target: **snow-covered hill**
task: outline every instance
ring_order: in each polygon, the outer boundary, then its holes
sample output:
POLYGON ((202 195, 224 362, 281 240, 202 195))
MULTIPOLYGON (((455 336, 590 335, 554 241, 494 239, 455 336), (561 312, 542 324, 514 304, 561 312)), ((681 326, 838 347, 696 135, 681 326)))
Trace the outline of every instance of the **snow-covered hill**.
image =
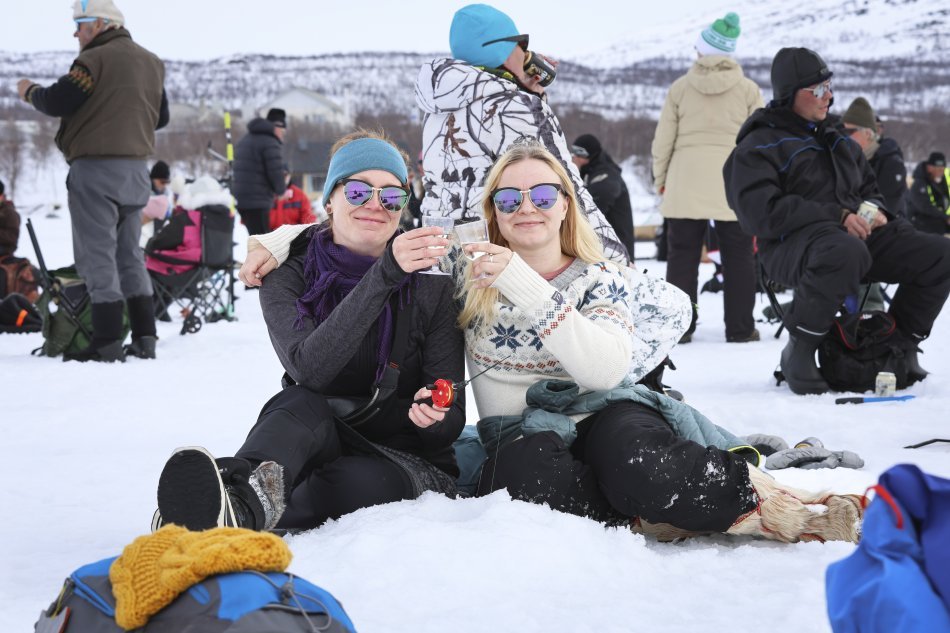
MULTIPOLYGON (((836 73, 836 96, 842 104, 859 95, 867 96, 878 111, 888 116, 911 117, 923 111, 945 108, 950 101, 950 69, 945 62, 950 52, 950 6, 943 0, 820 0, 806 4, 781 4, 768 0, 746 0, 740 9, 743 30, 737 55, 749 74, 770 98, 769 71, 771 56, 782 46, 808 46, 820 52, 836 73)), ((172 101, 221 106, 231 109, 254 108, 295 85, 324 93, 352 112, 417 114, 412 89, 421 63, 443 53, 392 53, 329 54, 306 57, 284 57, 268 55, 237 55, 200 62, 167 61, 167 87, 172 101)), ((563 60, 556 83, 548 91, 554 107, 594 111, 613 119, 633 115, 656 119, 671 81, 688 69, 696 37, 716 10, 697 13, 693 18, 670 23, 640 23, 631 19, 630 38, 576 59, 563 60)), ((15 80, 25 75, 43 83, 51 82, 68 68, 75 53, 53 52, 28 55, 0 51, 0 106, 15 103, 15 80)))

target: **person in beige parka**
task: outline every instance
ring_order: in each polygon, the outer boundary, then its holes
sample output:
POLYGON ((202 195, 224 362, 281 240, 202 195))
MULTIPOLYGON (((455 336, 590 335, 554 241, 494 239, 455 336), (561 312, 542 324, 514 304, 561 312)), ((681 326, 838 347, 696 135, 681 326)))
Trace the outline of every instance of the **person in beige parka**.
POLYGON ((721 168, 735 145, 736 136, 742 123, 764 103, 758 85, 744 76, 741 66, 732 57, 740 31, 739 16, 730 12, 702 32, 695 45, 698 57, 688 72, 672 84, 659 119, 652 146, 654 185, 662 197, 661 212, 668 221, 668 241, 667 280, 688 294, 694 305, 693 323, 681 342, 688 342, 695 328, 698 272, 704 238, 712 220, 719 242, 723 266, 726 340, 730 342, 745 342, 759 340, 753 317, 755 280, 752 237, 743 233, 735 215, 726 202, 721 168))

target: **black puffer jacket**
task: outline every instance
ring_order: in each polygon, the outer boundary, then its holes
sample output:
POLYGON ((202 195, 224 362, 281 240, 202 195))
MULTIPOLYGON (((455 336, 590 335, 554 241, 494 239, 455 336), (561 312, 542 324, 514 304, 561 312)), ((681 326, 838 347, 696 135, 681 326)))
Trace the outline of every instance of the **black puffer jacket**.
POLYGON ((858 145, 836 130, 837 118, 829 117, 819 125, 804 120, 787 107, 768 107, 757 110, 743 125, 737 137, 737 145, 722 168, 727 199, 745 233, 758 236, 760 247, 804 227, 821 222, 841 224, 842 209, 856 211, 864 199, 883 205, 875 176, 858 145))
POLYGON ((239 209, 270 209, 276 196, 281 195, 285 189, 283 171, 282 142, 275 136, 273 123, 262 118, 254 118, 247 126, 248 134, 237 144, 234 165, 234 194, 239 209))
POLYGON ((16 210, 12 201, 8 199, 4 199, 0 204, 0 255, 13 254, 17 248, 20 230, 20 217, 16 210))
POLYGON ((913 182, 907 196, 907 213, 911 221, 918 230, 930 233, 941 234, 948 232, 947 217, 947 208, 950 203, 950 193, 946 179, 940 183, 934 183, 928 175, 925 162, 920 162, 913 172, 913 182))
POLYGON ((602 151, 590 159, 589 163, 580 169, 581 176, 596 205, 612 227, 632 258, 634 253, 634 227, 629 193, 622 176, 622 170, 606 152, 602 151))
POLYGON ((869 162, 876 176, 879 189, 884 199, 886 208, 895 216, 904 215, 904 198, 907 190, 906 169, 901 149, 895 140, 890 138, 882 138, 878 149, 869 162))

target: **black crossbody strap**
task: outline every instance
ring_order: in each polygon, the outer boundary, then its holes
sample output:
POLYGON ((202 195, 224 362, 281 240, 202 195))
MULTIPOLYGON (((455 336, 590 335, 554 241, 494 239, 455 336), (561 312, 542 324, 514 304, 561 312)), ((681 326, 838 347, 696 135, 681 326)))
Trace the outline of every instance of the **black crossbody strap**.
MULTIPOLYGON (((391 350, 390 357, 376 386, 378 392, 376 400, 383 401, 394 395, 397 389, 399 374, 408 346, 409 327, 413 312, 412 305, 407 304, 394 311, 396 324, 391 350)), ((398 302, 398 297, 393 299, 398 302)))

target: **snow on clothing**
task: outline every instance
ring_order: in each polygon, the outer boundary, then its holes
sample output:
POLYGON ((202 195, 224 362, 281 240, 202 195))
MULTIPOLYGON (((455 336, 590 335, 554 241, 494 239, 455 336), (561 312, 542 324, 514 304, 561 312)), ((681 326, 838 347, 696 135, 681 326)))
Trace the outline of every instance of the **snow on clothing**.
POLYGON ((950 170, 945 169, 943 179, 938 183, 933 182, 926 170, 926 162, 920 162, 913 172, 913 183, 908 193, 907 200, 907 213, 911 221, 918 230, 941 235, 950 231, 946 221, 950 218, 950 192, 947 187, 950 182, 950 170))
POLYGON ((593 200, 626 248, 632 259, 634 255, 635 243, 633 218, 628 189, 623 179, 621 169, 604 150, 589 159, 588 163, 580 168, 580 174, 593 200))
POLYGON ((311 202, 302 189, 291 183, 286 189, 292 193, 289 199, 283 195, 277 197, 269 215, 269 227, 272 231, 285 224, 311 224, 317 221, 311 209, 311 202))
MULTIPOLYGON (((628 376, 634 381, 638 381, 663 361, 689 326, 693 314, 689 298, 674 286, 661 279, 637 269, 623 267, 622 274, 626 282, 628 308, 633 314, 633 331, 629 343, 631 351, 628 361, 628 376)), ((280 266, 288 257, 290 244, 307 226, 286 225, 273 232, 250 237, 248 243, 249 252, 263 247, 272 254, 280 266)))
POLYGON ((901 149, 895 140, 890 138, 881 138, 879 146, 869 161, 870 165, 876 176, 878 187, 884 200, 886 208, 895 216, 905 216, 905 196, 907 191, 906 168, 901 149))
POLYGON ((20 229, 20 217, 12 201, 5 198, 0 204, 0 256, 12 254, 16 251, 18 244, 20 229))
POLYGON ((658 191, 665 187, 660 210, 665 218, 706 219, 736 221, 736 215, 727 203, 723 186, 721 168, 735 145, 736 134, 749 116, 763 104, 760 91, 756 84, 744 76, 741 66, 733 59, 718 54, 698 58, 686 74, 674 81, 667 95, 657 126, 652 146, 654 185, 658 191))
POLYGON ((407 413, 415 391, 441 377, 458 382, 464 378, 463 338, 455 323, 458 314, 450 278, 418 274, 410 283, 410 302, 396 319, 409 318, 408 345, 400 370, 397 394, 382 412, 360 427, 358 435, 335 424, 325 399, 327 395, 368 397, 377 373, 378 318, 387 302, 399 303, 392 293, 406 277, 392 255, 391 246, 320 325, 304 318, 302 330, 293 326, 299 315, 295 301, 305 293, 304 258, 310 232, 294 243, 294 252, 284 265, 264 278, 260 302, 274 349, 287 373, 300 386, 282 391, 267 405, 237 456, 259 461, 274 460, 284 466, 295 485, 281 526, 314 525, 325 521, 347 503, 368 505, 418 496, 418 481, 429 482, 428 489, 436 489, 459 474, 451 447, 465 423, 464 395, 460 393, 443 421, 424 429, 414 426, 407 413))
POLYGON ((758 237, 759 254, 770 278, 795 289, 795 299, 784 320, 787 327, 806 336, 820 336, 829 329, 835 314, 846 296, 856 294, 861 280, 901 284, 889 308, 903 334, 919 339, 926 338, 950 291, 950 241, 913 230, 909 223, 886 212, 888 223, 874 230, 865 242, 848 234, 842 225, 842 213, 856 210, 862 200, 883 203, 876 180, 859 146, 841 134, 831 116, 819 125, 802 119, 788 107, 770 107, 757 110, 740 131, 737 146, 723 167, 727 197, 745 231, 758 237))
POLYGON ((548 283, 515 254, 493 285, 502 292, 493 324, 466 330, 466 349, 472 375, 499 362, 472 383, 480 415, 479 434, 489 447, 489 460, 482 472, 479 495, 506 487, 515 498, 546 503, 557 509, 609 522, 640 516, 646 520, 699 531, 725 531, 744 513, 755 507, 755 499, 744 460, 720 448, 742 443, 687 407, 666 398, 647 395, 645 388, 615 389, 624 378, 632 324, 626 296, 629 292, 624 275, 608 264, 587 264, 578 260, 548 283), (501 446, 492 442, 505 437, 504 428, 516 429, 523 415, 526 421, 520 437, 501 446), (529 406, 542 405, 547 411, 525 410, 526 398, 529 406), (665 418, 664 413, 678 423, 678 433, 665 418), (597 392, 578 398, 579 389, 597 392), (683 435, 704 441, 701 445, 683 435))
POLYGON ((520 89, 515 81, 457 60, 441 58, 422 65, 416 84, 416 102, 425 113, 423 128, 423 180, 425 192, 421 205, 422 215, 442 215, 456 218, 479 217, 485 178, 496 159, 518 138, 525 137, 538 140, 562 163, 572 179, 581 209, 602 241, 607 258, 621 264, 627 263, 627 253, 608 222, 597 208, 571 160, 567 142, 559 122, 544 98, 537 94, 520 89))

